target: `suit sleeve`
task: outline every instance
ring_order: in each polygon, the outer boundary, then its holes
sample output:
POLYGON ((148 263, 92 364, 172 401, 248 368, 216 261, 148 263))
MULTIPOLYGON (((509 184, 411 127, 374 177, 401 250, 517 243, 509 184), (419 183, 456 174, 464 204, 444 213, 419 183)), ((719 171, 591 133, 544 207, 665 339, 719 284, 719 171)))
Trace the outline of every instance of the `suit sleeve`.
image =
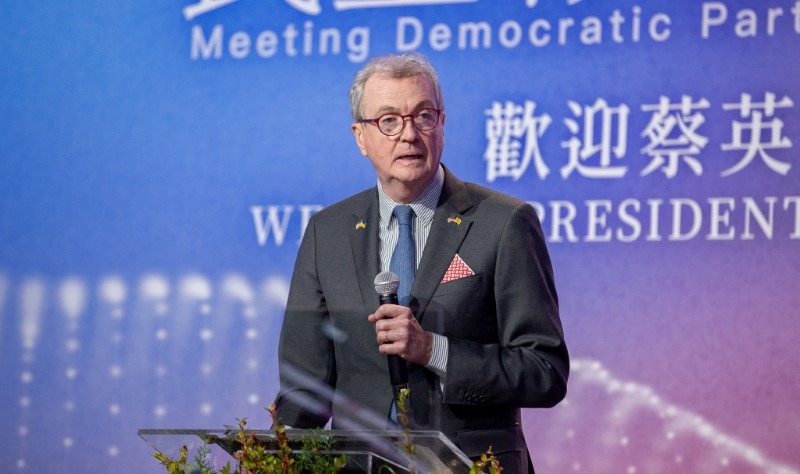
POLYGON ((314 217, 312 217, 303 237, 294 268, 287 305, 280 336, 279 351, 280 392, 275 400, 279 421, 294 428, 311 428, 324 426, 330 416, 330 397, 325 395, 336 382, 336 375, 333 344, 325 334, 325 329, 329 323, 328 311, 316 268, 316 226, 314 217))
POLYGON ((497 343, 485 343, 453 338, 449 339, 448 358, 443 397, 445 403, 469 405, 508 405, 522 407, 552 407, 565 397, 569 367, 569 359, 559 315, 557 297, 552 268, 539 221, 531 205, 522 203, 512 211, 503 228, 497 245, 493 284, 495 315, 497 328, 497 343))

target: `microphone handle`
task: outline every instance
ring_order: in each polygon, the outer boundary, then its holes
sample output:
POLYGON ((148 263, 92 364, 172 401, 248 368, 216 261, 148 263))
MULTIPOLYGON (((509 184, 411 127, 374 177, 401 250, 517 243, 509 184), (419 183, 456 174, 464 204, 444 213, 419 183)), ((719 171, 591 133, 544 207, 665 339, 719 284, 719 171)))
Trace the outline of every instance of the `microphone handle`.
POLYGON ((391 304, 398 305, 399 303, 398 297, 396 293, 391 293, 389 294, 380 294, 379 297, 381 306, 382 305, 387 304, 391 304))
MULTIPOLYGON (((387 355, 391 384, 396 387, 401 385, 404 389, 408 382, 407 366, 406 361, 397 355, 387 355)), ((380 294, 380 304, 398 304, 398 298, 396 293, 390 294, 380 294)))

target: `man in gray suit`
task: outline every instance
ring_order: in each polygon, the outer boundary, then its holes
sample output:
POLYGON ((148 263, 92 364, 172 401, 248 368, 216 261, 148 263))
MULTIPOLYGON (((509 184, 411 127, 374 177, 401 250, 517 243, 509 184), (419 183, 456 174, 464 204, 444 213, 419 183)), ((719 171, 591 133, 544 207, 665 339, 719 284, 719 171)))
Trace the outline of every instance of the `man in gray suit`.
POLYGON ((374 58, 358 73, 351 88, 352 128, 360 152, 370 160, 377 174, 377 186, 334 204, 314 215, 309 222, 296 260, 280 342, 281 391, 276 401, 280 421, 295 428, 322 427, 332 415, 334 428, 351 413, 354 402, 388 418, 393 409, 386 355, 398 355, 408 362, 411 428, 440 430, 473 459, 491 447, 507 472, 526 472, 531 465, 520 422, 520 407, 552 407, 565 397, 569 362, 560 319, 551 264, 537 216, 531 206, 517 199, 456 178, 440 161, 444 145, 444 105, 436 72, 423 56, 412 54, 374 58), (411 249, 413 285, 399 290, 402 305, 381 305, 373 284, 374 276, 394 265, 393 255, 399 244, 411 249), (289 367, 336 391, 332 404, 319 396, 312 384, 288 380, 289 367), (410 225, 411 235, 403 234, 402 225, 410 225))

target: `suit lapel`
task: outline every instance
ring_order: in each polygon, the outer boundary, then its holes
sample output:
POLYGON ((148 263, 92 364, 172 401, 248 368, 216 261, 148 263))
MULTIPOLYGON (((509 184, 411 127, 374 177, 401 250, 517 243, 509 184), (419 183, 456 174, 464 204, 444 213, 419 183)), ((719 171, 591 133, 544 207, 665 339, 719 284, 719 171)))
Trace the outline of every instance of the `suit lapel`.
POLYGON ((466 189, 464 183, 454 176, 445 167, 445 180, 437 209, 434 214, 431 228, 415 278, 412 288, 410 301, 409 305, 418 320, 422 320, 426 308, 457 251, 472 225, 472 221, 461 214, 473 206, 466 189))
POLYGON ((356 209, 353 214, 353 221, 350 241, 357 280, 359 284, 362 300, 366 311, 371 312, 379 305, 379 298, 374 288, 374 278, 380 272, 379 257, 379 218, 377 198, 377 190, 373 193, 368 193, 367 198, 360 209, 356 209), (365 227, 360 226, 358 222, 363 222, 365 227))

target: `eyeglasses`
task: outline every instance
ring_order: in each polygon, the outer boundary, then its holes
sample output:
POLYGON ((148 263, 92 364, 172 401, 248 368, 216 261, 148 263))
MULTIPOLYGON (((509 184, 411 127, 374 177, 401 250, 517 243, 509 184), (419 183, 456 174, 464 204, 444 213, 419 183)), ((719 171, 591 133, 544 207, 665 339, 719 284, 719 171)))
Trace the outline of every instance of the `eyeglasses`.
POLYGON ((437 126, 441 112, 439 109, 427 108, 422 108, 413 113, 404 115, 393 113, 386 114, 374 119, 366 119, 358 120, 358 123, 374 123, 383 134, 389 136, 394 136, 399 134, 403 131, 405 124, 405 118, 411 118, 412 125, 419 131, 426 131, 431 130, 437 126))

